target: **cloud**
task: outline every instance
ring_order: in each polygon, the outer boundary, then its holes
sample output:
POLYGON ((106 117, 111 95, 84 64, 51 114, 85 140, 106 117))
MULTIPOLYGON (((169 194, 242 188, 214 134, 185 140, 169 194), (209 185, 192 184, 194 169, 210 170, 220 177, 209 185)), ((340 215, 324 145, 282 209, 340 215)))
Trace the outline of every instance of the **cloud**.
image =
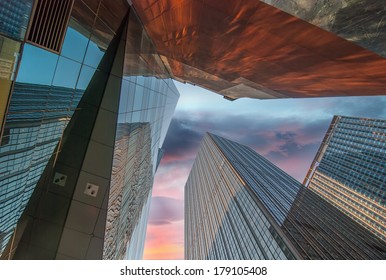
POLYGON ((271 101, 247 100, 239 100, 222 104, 220 99, 207 93, 199 95, 196 91, 187 96, 193 99, 186 102, 185 107, 178 107, 170 126, 164 145, 165 153, 156 175, 153 191, 153 198, 147 235, 144 259, 183 259, 183 189, 195 158, 202 138, 205 132, 210 132, 250 147, 296 179, 302 182, 332 119, 333 115, 339 115, 378 118, 386 118, 386 97, 319 98, 275 100, 271 101))
POLYGON ((159 225, 149 224, 147 228, 146 245, 144 253, 144 260, 177 259, 184 259, 184 221, 178 221, 167 224, 163 224, 159 225))
POLYGON ((346 97, 328 98, 306 99, 299 100, 299 108, 311 112, 310 116, 312 119, 314 115, 318 116, 322 115, 327 116, 340 115, 347 116, 384 119, 386 116, 386 96, 368 96, 364 97, 346 97))
POLYGON ((386 115, 386 97, 369 97, 367 98, 341 98, 335 101, 335 105, 336 109, 333 109, 333 107, 328 108, 326 112, 331 112, 335 114, 338 114, 350 116, 366 117, 373 118, 384 118, 386 115))
POLYGON ((172 162, 166 163, 161 163, 160 167, 157 172, 154 185, 153 192, 153 196, 164 196, 179 199, 183 199, 183 188, 186 182, 189 173, 193 164, 193 159, 186 161, 181 163, 181 162, 176 163, 172 162))
POLYGON ((191 126, 193 123, 186 120, 182 119, 173 118, 169 127, 168 133, 165 142, 163 146, 166 152, 164 157, 166 161, 173 161, 184 160, 194 158, 197 148, 203 136, 202 131, 193 129, 191 126))
POLYGON ((207 131, 240 143, 250 147, 268 159, 301 182, 306 172, 313 157, 317 150, 330 123, 331 118, 322 118, 315 120, 302 119, 298 118, 268 117, 263 115, 253 114, 229 114, 228 116, 218 115, 208 112, 202 112, 200 115, 188 116, 179 115, 173 120, 171 129, 165 143, 165 156, 164 169, 169 171, 162 175, 163 186, 168 182, 179 182, 184 184, 189 171, 199 147, 203 135, 207 131), (288 164, 290 156, 294 160, 299 160, 298 164, 292 165, 288 164), (171 174, 177 174, 176 178, 171 174), (295 171, 294 166, 298 167, 295 171))
POLYGON ((183 219, 184 208, 184 204, 182 200, 178 199, 167 197, 154 196, 152 199, 150 211, 149 224, 158 225, 170 224, 170 223, 175 221, 179 221, 183 219))

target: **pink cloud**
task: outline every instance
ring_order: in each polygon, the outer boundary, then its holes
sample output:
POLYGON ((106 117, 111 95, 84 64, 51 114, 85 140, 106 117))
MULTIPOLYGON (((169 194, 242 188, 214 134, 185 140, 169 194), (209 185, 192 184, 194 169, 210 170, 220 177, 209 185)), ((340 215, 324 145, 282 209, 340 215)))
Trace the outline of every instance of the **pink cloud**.
POLYGON ((192 160, 185 162, 164 164, 164 163, 161 164, 159 169, 157 172, 155 179, 153 191, 153 196, 162 196, 174 198, 179 199, 183 199, 183 189, 185 184, 192 165, 194 160, 192 160))
POLYGON ((158 225, 169 224, 175 221, 183 220, 184 216, 184 202, 182 199, 178 199, 167 197, 157 196, 153 196, 150 210, 149 223, 151 224, 158 225))
POLYGON ((183 189, 190 171, 193 161, 193 160, 182 161, 177 164, 174 162, 162 162, 156 175, 153 190, 153 194, 150 211, 145 246, 144 259, 184 259, 184 226, 183 215, 184 211, 183 207, 184 191, 183 189))
POLYGON ((165 154, 163 158, 162 159, 162 163, 165 164, 174 164, 177 162, 181 162, 192 160, 194 160, 196 154, 196 150, 192 151, 188 151, 185 153, 180 154, 176 155, 165 154))
POLYGON ((146 247, 145 245, 144 258, 146 260, 175 259, 184 259, 184 223, 181 219, 181 221, 173 222, 169 224, 165 225, 153 225, 149 224, 147 230, 146 247))

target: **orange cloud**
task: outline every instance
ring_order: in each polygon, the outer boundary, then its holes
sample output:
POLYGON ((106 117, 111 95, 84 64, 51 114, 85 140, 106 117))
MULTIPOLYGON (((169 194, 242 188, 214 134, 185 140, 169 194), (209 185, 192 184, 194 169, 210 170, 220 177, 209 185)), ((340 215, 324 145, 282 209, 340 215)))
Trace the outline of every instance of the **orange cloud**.
POLYGON ((184 245, 183 241, 184 231, 184 221, 177 221, 169 224, 163 225, 153 225, 149 224, 147 230, 147 235, 145 249, 143 258, 146 260, 175 259, 184 259, 184 245))

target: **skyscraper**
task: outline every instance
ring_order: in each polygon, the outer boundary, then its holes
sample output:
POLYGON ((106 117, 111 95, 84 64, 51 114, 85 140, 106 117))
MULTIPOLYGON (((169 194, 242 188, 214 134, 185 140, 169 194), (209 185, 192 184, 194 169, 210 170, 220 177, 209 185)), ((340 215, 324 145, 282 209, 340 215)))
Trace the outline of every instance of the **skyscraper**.
POLYGON ((386 121, 382 120, 339 116, 334 116, 329 128, 305 178, 304 184, 357 222, 384 240, 386 240, 386 121))
POLYGON ((18 1, 10 0, 0 6, 0 20, 7 19, 0 26, 0 49, 1 59, 13 59, 5 71, 2 63, 1 78, 6 80, 8 87, 1 82, 1 101, 5 104, 0 149, 0 253, 2 259, 108 259, 141 258, 154 175, 160 160, 160 152, 179 94, 168 73, 136 15, 125 0, 109 1, 92 1, 70 0, 58 1, 24 0, 24 10, 19 9, 18 1), (17 27, 9 29, 4 27, 17 23, 8 18, 15 12, 24 14, 17 27), (34 12, 30 15, 31 6, 34 12))
POLYGON ((249 148, 245 146, 212 134, 206 134, 204 138, 185 187, 185 259, 384 259, 386 255, 386 243, 336 209, 336 208, 249 148))

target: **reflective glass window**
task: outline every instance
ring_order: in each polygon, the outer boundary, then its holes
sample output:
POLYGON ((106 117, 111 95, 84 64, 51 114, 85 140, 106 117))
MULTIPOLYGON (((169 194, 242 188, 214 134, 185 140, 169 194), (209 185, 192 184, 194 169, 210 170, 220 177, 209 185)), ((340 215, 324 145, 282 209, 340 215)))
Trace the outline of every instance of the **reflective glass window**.
POLYGON ((144 88, 141 86, 137 85, 136 88, 135 92, 135 96, 133 110, 134 111, 142 109, 142 104, 144 93, 144 88))
POLYGON ((99 64, 103 58, 104 54, 109 46, 114 35, 108 27, 104 23, 97 19, 92 34, 87 50, 85 58, 84 63, 95 68, 98 68, 99 64))
POLYGON ((33 2, 33 0, 1 0, 0 7, 0 33, 6 34, 8 36, 17 40, 23 40, 27 29, 28 24, 33 2))
POLYGON ((102 49, 98 47, 98 46, 95 42, 95 37, 93 36, 88 46, 84 62, 87 65, 97 68, 104 55, 105 51, 105 50, 102 49))
POLYGON ((95 68, 92 68, 85 65, 83 65, 81 69, 78 81, 76 88, 81 90, 85 90, 88 86, 96 70, 95 68))
POLYGON ((90 32, 81 27, 73 20, 71 20, 63 44, 62 48, 61 55, 72 59, 78 62, 82 62, 84 58, 89 40, 90 32), (79 30, 78 32, 77 27, 79 30))
POLYGON ((11 83, 13 79, 20 48, 20 43, 0 35, 0 127, 3 122, 4 116, 7 105, 10 91, 11 83))
POLYGON ((76 83, 79 75, 80 67, 81 65, 78 63, 63 57, 60 57, 59 60, 55 74, 53 82, 53 85, 58 86, 69 88, 75 88, 76 83))
POLYGON ((23 57, 21 61, 19 71, 17 77, 17 82, 26 83, 45 85, 51 85, 55 71, 58 59, 58 55, 52 53, 36 47, 29 44, 25 44, 23 51, 23 57))

